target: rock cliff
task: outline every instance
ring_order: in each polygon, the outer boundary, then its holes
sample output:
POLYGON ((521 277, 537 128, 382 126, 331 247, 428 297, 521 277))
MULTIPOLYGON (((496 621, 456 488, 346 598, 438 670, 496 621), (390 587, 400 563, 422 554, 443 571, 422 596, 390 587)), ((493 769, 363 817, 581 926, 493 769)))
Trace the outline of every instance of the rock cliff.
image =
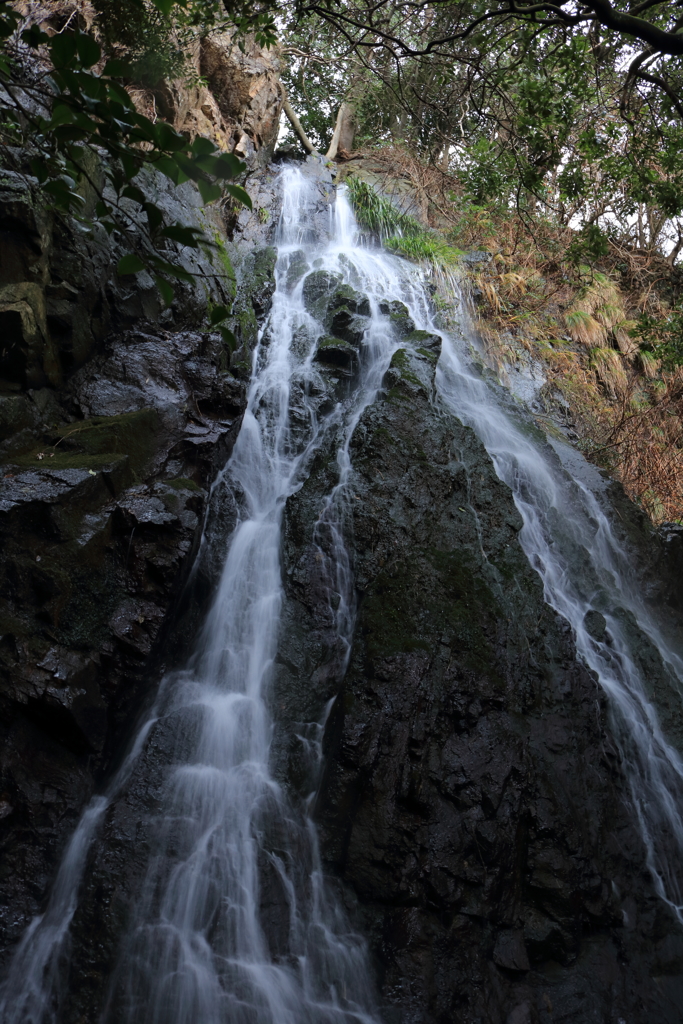
MULTIPOLYGON (((275 223, 247 210, 233 226, 234 243, 227 240, 225 219, 219 210, 205 210, 192 184, 175 189, 162 176, 146 175, 142 186, 169 217, 203 228, 217 243, 213 251, 186 250, 172 242, 175 258, 196 275, 195 284, 180 282, 172 308, 164 309, 152 279, 145 272, 118 279, 113 269, 122 252, 104 231, 86 234, 73 222, 51 218, 32 203, 21 177, 6 172, 0 180, 0 329, 4 343, 0 356, 0 825, 0 945, 4 956, 43 902, 63 847, 96 783, 104 778, 175 642, 181 647, 184 628, 169 623, 192 566, 204 523, 208 488, 228 457, 243 411, 253 346, 272 294, 275 251, 266 243, 275 223), (209 303, 231 304, 238 348, 231 353, 218 334, 206 333, 209 303)), ((212 582, 198 570, 192 580, 194 623, 212 582)), ((273 173, 264 170, 255 176, 254 195, 271 196, 273 173)))
MULTIPOLYGON (((325 575, 325 543, 313 528, 339 474, 332 433, 314 457, 310 475, 285 508, 283 549, 284 609, 272 699, 275 773, 303 803, 312 779, 301 736, 324 717, 324 772, 314 804, 324 862, 354 923, 368 938, 386 1024, 639 1024, 681 1021, 683 936, 663 902, 655 897, 602 692, 576 657, 570 628, 544 604, 541 583, 519 545, 520 514, 476 435, 438 405, 433 391, 439 336, 415 330, 398 302, 381 308, 400 343, 375 403, 361 416, 350 444, 353 474, 345 537, 352 562, 357 612, 348 668, 325 575)), ((244 407, 250 356, 274 289, 273 233, 280 202, 268 167, 250 180, 255 211, 224 220, 209 221, 190 186, 162 198, 217 234, 217 251, 197 257, 207 288, 182 287, 171 310, 163 311, 147 278, 114 281, 115 247, 47 221, 27 203, 15 178, 4 178, 0 207, 5 242, 0 314, 12 340, 2 353, 2 479, 0 483, 0 844, 0 943, 6 954, 44 900, 62 849, 86 800, 110 773, 161 673, 187 650, 212 589, 234 512, 212 481, 230 453, 244 407), (204 325, 208 301, 230 301, 238 348, 232 353, 204 325)), ((75 923, 63 1022, 97 1020, 146 851, 145 823, 156 811, 164 766, 183 739, 171 715, 152 738, 126 792, 112 804, 90 859, 75 923)), ((320 270, 305 282, 305 300, 329 332, 316 344, 320 408, 352 390, 369 301, 320 270)), ((283 896, 266 888, 263 898, 275 948, 286 917, 283 896)), ((324 230, 332 187, 320 167, 317 217, 324 230)), ((292 253, 287 276, 293 286, 307 266, 292 253)))
POLYGON ((314 528, 322 500, 334 484, 336 466, 322 450, 304 487, 288 502, 285 530, 285 576, 287 596, 275 698, 283 733, 279 749, 283 775, 308 784, 301 760, 300 723, 322 717, 327 701, 337 696, 325 729, 326 770, 316 803, 323 855, 372 947, 387 1021, 510 1024, 605 1021, 680 1021, 682 934, 669 910, 653 893, 627 787, 612 740, 604 696, 589 672, 577 662, 569 627, 543 602, 542 586, 517 542, 521 518, 475 434, 434 405, 432 386, 436 354, 427 335, 396 353, 383 393, 361 419, 350 444, 354 470, 348 530, 359 602, 350 666, 339 688, 340 655, 333 609, 320 597, 330 590, 314 528))

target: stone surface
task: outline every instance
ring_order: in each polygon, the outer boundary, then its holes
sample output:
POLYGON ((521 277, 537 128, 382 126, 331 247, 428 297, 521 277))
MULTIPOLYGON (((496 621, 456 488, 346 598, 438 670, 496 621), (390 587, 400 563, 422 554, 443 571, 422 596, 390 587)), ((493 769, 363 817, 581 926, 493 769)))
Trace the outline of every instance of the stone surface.
POLYGON ((120 277, 114 272, 117 261, 130 247, 130 239, 121 246, 100 227, 89 233, 67 221, 55 220, 38 209, 23 177, 4 169, 0 175, 0 235, 5 252, 0 262, 0 326, 3 332, 3 347, 0 351, 0 390, 17 383, 21 388, 57 387, 62 378, 82 366, 112 332, 123 330, 142 320, 171 330, 198 323, 206 316, 209 301, 215 304, 229 303, 235 292, 235 274, 225 251, 225 231, 218 208, 204 208, 195 186, 189 182, 177 188, 161 174, 146 171, 136 178, 148 197, 162 210, 169 222, 178 221, 201 229, 220 242, 215 252, 190 249, 172 241, 166 255, 197 277, 191 282, 175 282, 175 298, 169 309, 164 309, 157 287, 147 272, 120 277))
MULTIPOLYGON (((160 335, 131 331, 114 340, 75 375, 59 393, 60 423, 44 423, 33 394, 34 428, 6 440, 0 489, 0 786, 7 809, 0 823, 3 870, 0 876, 0 945, 6 950, 39 907, 59 851, 97 777, 117 754, 121 739, 174 645, 163 626, 183 583, 198 542, 208 484, 226 460, 244 407, 245 384, 221 367, 226 355, 219 336, 186 332, 160 335)), ((212 581, 195 581, 200 594, 212 581)))
POLYGON ((681 930, 653 890, 626 785, 610 736, 605 698, 590 674, 576 661, 569 627, 543 603, 542 587, 516 540, 521 522, 508 489, 497 479, 488 456, 471 430, 440 414, 431 402, 435 352, 422 347, 397 351, 378 400, 361 418, 350 446, 354 470, 349 489, 347 538, 353 554, 358 610, 349 668, 343 680, 344 648, 337 635, 329 580, 311 533, 323 499, 337 481, 332 449, 320 450, 308 481, 287 503, 284 544, 286 599, 274 699, 281 720, 274 748, 276 770, 304 795, 312 785, 299 741, 303 723, 322 719, 327 702, 334 699, 325 732, 326 771, 316 804, 323 856, 358 927, 369 937, 386 1020, 403 1024, 492 1024, 680 1021, 681 965, 667 950, 682 948, 681 930))
MULTIPOLYGON (((143 186, 170 217, 203 226, 218 242, 208 254, 175 247, 177 260, 203 276, 193 284, 179 283, 172 308, 163 312, 155 285, 145 273, 117 279, 113 268, 120 253, 107 237, 90 236, 44 217, 15 177, 5 173, 0 182, 0 319, 10 317, 0 373, 0 960, 45 900, 63 847, 96 783, 105 778, 142 703, 155 686, 164 664, 186 648, 215 582, 216 559, 196 560, 209 485, 228 457, 244 409, 251 354, 273 293, 275 250, 239 237, 227 242, 222 221, 215 212, 204 213, 193 185, 174 189, 159 176, 147 175, 143 186), (220 336, 189 328, 206 322, 208 301, 230 303, 237 348, 232 353, 220 336)), ((218 506, 207 523, 218 543, 224 543, 225 526, 218 506)))
MULTIPOLYGON (((354 572, 357 616, 351 656, 337 634, 335 604, 314 524, 339 470, 331 440, 315 453, 309 479, 286 504, 283 542, 285 601, 273 692, 275 773, 303 801, 316 783, 300 737, 325 716, 325 771, 315 805, 325 865, 355 925, 368 937, 386 1024, 681 1024, 683 936, 651 885, 619 758, 610 737, 605 699, 591 675, 576 661, 570 629, 544 604, 541 585, 518 544, 519 514, 476 436, 433 403, 433 376, 441 339, 416 328, 401 302, 383 308, 401 341, 376 402, 361 416, 350 447, 353 468, 345 526, 354 572)), ((0 389, 0 850, 0 940, 3 956, 44 901, 66 840, 96 782, 106 778, 160 672, 188 647, 213 587, 236 509, 217 487, 207 508, 206 490, 231 449, 244 403, 251 351, 273 295, 276 171, 266 167, 249 180, 255 208, 232 218, 233 243, 221 245, 211 265, 233 308, 230 323, 239 344, 232 354, 218 337, 189 328, 206 307, 192 290, 182 292, 170 315, 161 313, 145 276, 112 283, 110 249, 59 235, 12 187, 3 192, 0 228, 14 259, 0 258, 1 284, 34 283, 45 298, 45 331, 24 347, 46 378, 11 373, 0 389), (66 382, 54 388, 43 363, 52 344, 66 382), (198 552, 201 523, 207 543, 198 552)), ((73 960, 64 1023, 97 1020, 130 895, 147 856, 144 822, 157 810, 161 769, 193 724, 189 715, 157 727, 127 792, 113 803, 91 857, 73 932, 73 960)), ((308 277, 303 297, 327 325, 347 334, 318 339, 309 395, 323 411, 348 394, 367 311, 367 298, 321 272, 308 277)), ((624 533, 648 555, 648 589, 666 606, 680 610, 680 586, 662 567, 681 564, 681 531, 669 529, 662 544, 621 504, 624 533)), ((324 224, 329 213, 330 174, 320 166, 311 217, 324 224)), ((286 276, 296 288, 306 267, 295 251, 286 276)), ((268 911, 275 938, 284 918, 274 897, 268 911)), ((657 662, 643 638, 642 649, 656 688, 657 662)), ((680 728, 680 707, 666 707, 667 728, 680 728)), ((594 615, 585 626, 598 636, 605 623, 594 615)))

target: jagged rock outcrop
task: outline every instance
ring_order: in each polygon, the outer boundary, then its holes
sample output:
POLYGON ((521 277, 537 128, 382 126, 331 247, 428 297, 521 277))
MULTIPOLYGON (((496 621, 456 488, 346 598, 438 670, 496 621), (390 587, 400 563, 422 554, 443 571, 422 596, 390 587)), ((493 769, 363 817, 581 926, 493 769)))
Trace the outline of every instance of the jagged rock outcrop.
MULTIPOLYGON (((179 131, 212 139, 220 149, 234 153, 254 169, 266 166, 272 157, 276 144, 284 95, 280 83, 280 55, 277 45, 268 49, 260 46, 252 34, 238 38, 234 31, 222 30, 183 41, 188 74, 183 79, 165 79, 152 86, 132 82, 127 87, 138 108, 153 120, 160 116, 179 131)), ((74 22, 99 37, 98 11, 86 0, 48 0, 24 2, 14 5, 21 11, 25 24, 38 26, 49 35, 62 31, 74 22)))
POLYGON ((372 946, 386 1021, 503 1024, 680 1021, 682 935, 671 913, 653 891, 625 780, 610 735, 604 696, 588 671, 576 661, 570 629, 543 601, 542 586, 517 541, 521 521, 509 493, 473 432, 432 404, 435 349, 410 343, 395 355, 384 392, 362 416, 351 443, 352 473, 348 529, 360 602, 349 668, 340 687, 343 660, 318 531, 313 543, 312 528, 336 479, 337 466, 323 447, 305 485, 287 503, 284 548, 287 597, 274 698, 281 722, 276 752, 281 773, 305 789, 310 783, 301 754, 300 723, 322 717, 327 702, 337 695, 325 729, 326 772, 316 802, 323 854, 372 946))
POLYGON ((209 485, 227 458, 243 412, 253 346, 273 293, 275 250, 263 244, 268 226, 254 213, 259 242, 228 243, 220 211, 204 209, 192 184, 175 188, 161 176, 143 174, 141 183, 170 217, 204 228, 217 242, 209 253, 173 246, 177 260, 198 275, 194 283, 179 282, 171 309, 164 309, 153 281, 145 273, 117 279, 114 268, 122 250, 104 231, 90 235, 43 214, 18 176, 5 172, 0 183, 0 229, 3 243, 0 270, 0 322, 4 339, 0 355, 0 729, 0 946, 4 956, 44 899, 64 845, 93 787, 112 763, 144 697, 154 686, 164 661, 186 642, 213 584, 209 565, 195 573, 191 615, 170 629, 170 616, 181 594, 201 533, 209 485), (205 333, 209 302, 230 304, 238 348, 232 354, 218 334, 205 333))
POLYGON ((272 157, 276 144, 282 107, 282 92, 279 82, 280 63, 277 48, 266 50, 259 46, 251 35, 242 40, 244 49, 240 49, 231 32, 212 33, 196 42, 191 56, 198 81, 194 83, 179 80, 163 82, 153 89, 133 89, 132 94, 138 107, 150 117, 157 111, 179 131, 212 139, 219 148, 232 152, 245 161, 251 169, 266 166, 272 157))

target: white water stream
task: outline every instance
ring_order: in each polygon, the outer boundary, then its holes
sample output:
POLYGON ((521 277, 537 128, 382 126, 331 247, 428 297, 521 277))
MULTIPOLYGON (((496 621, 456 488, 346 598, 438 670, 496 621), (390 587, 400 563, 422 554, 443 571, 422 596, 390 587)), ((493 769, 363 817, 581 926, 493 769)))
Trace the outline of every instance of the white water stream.
MULTIPOLYGON (((187 668, 164 679, 156 707, 107 793, 93 799, 68 847, 46 912, 32 922, 14 957, 0 1002, 2 1024, 44 1024, 61 1019, 59 981, 68 960, 69 927, 75 912, 89 847, 110 803, 123 791, 157 722, 180 721, 183 740, 166 772, 160 815, 152 823, 152 850, 101 1020, 141 1024, 368 1024, 377 1020, 364 942, 351 932, 322 878, 314 827, 303 811, 295 810, 269 771, 271 732, 267 695, 277 646, 281 604, 280 535, 284 504, 304 480, 312 455, 326 436, 337 440, 338 483, 324 501, 317 527, 340 638, 348 651, 354 616, 352 573, 343 538, 345 494, 350 475, 349 440, 361 413, 374 400, 398 343, 379 301, 397 299, 407 304, 418 328, 435 330, 421 273, 396 257, 358 245, 353 215, 343 194, 337 198, 327 239, 311 238, 316 185, 299 169, 282 172, 283 201, 274 305, 256 351, 247 409, 231 459, 214 487, 228 489, 239 510, 216 597, 187 668), (322 327, 303 306, 302 281, 287 284, 295 254, 303 251, 309 269, 328 270, 370 297, 371 321, 362 343, 357 383, 348 399, 323 403, 325 385, 313 356, 322 327), (264 866, 279 882, 288 921, 278 947, 265 928, 261 908, 264 866)), ((492 456, 499 476, 511 487, 524 521, 520 542, 544 583, 546 600, 572 624, 580 657, 595 671, 611 702, 615 736, 621 749, 658 893, 683 920, 681 874, 683 847, 683 767, 679 754, 663 735, 632 640, 636 620, 669 667, 672 683, 683 677, 681 662, 669 648, 643 603, 599 499, 586 486, 570 477, 552 454, 527 435, 468 363, 463 347, 445 335, 437 376, 438 401, 474 429, 492 456), (591 608, 605 616, 607 630, 600 641, 588 632, 584 617, 591 608)))

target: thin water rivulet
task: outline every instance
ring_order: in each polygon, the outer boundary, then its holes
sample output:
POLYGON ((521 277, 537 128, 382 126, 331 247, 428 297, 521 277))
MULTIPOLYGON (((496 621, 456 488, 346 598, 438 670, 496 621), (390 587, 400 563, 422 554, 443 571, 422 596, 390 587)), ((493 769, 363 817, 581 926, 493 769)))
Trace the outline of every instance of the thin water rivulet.
POLYGON ((337 481, 323 502, 315 532, 342 654, 338 673, 343 674, 355 620, 351 538, 345 526, 345 506, 353 472, 348 445, 361 413, 375 399, 400 340, 380 305, 393 299, 406 303, 417 326, 443 335, 435 401, 445 416, 455 415, 476 430, 513 495, 524 520, 521 545, 544 582, 546 600, 573 626, 578 652, 610 697, 614 732, 628 770, 632 796, 657 890, 682 921, 683 763, 663 734, 632 639, 643 633, 664 661, 674 690, 683 676, 683 667, 640 597, 626 554, 617 542, 599 497, 564 468, 552 449, 530 436, 514 412, 471 366, 467 354, 467 317, 461 312, 462 336, 454 338, 436 329, 421 271, 379 249, 360 245, 352 212, 343 192, 336 197, 326 237, 311 237, 316 181, 300 168, 285 168, 280 177, 283 194, 273 306, 256 348, 246 414, 230 460, 214 486, 214 497, 230 501, 236 520, 225 551, 209 552, 224 564, 217 592, 188 665, 164 678, 155 705, 107 791, 93 800, 68 846, 45 913, 32 922, 14 957, 0 1003, 3 1024, 59 1022, 63 979, 68 978, 69 928, 76 911, 89 848, 110 807, 145 768, 145 751, 161 734, 175 736, 160 777, 156 803, 144 824, 149 848, 119 947, 100 1019, 131 1024, 345 1024, 379 1021, 365 943, 350 928, 322 875, 314 827, 303 804, 290 800, 269 768, 272 728, 267 697, 279 635, 282 595, 280 555, 282 513, 324 440, 335 438, 337 481), (324 287, 324 272, 366 296, 368 320, 353 379, 340 368, 334 391, 320 373, 315 352, 323 331, 310 286, 314 274, 324 287), (275 941, 264 918, 262 896, 264 872, 275 878, 288 913, 286 933, 275 941), (589 611, 603 615, 606 629, 599 636, 587 626, 589 611))

